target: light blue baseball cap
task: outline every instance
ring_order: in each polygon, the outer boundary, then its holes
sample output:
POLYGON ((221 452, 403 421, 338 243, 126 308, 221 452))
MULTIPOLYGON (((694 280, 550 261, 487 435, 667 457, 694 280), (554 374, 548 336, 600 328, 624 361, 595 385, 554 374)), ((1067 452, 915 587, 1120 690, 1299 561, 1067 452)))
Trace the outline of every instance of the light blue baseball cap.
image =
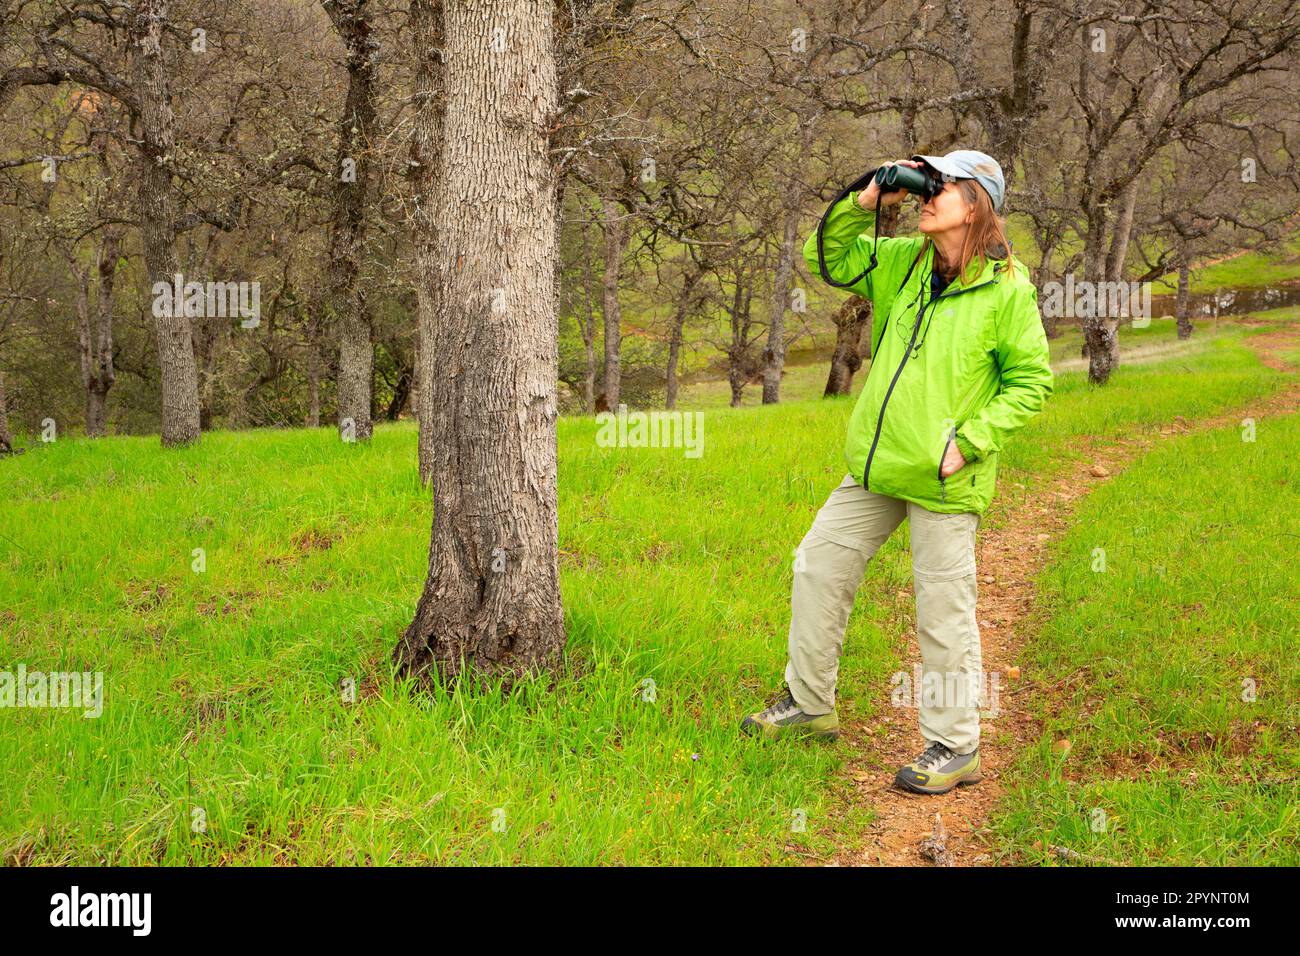
POLYGON ((910 158, 914 161, 922 161, 941 174, 945 181, 954 181, 958 179, 974 179, 984 188, 991 200, 995 211, 1000 211, 1004 200, 1005 184, 1001 168, 997 161, 983 152, 971 150, 955 150, 943 156, 914 155, 910 158))

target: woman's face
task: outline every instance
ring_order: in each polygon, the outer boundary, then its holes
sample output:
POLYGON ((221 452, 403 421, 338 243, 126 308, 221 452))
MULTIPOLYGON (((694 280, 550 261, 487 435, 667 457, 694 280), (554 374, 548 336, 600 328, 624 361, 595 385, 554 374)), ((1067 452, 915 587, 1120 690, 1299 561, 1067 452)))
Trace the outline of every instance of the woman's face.
POLYGON ((969 222, 972 212, 960 187, 954 182, 946 182, 942 190, 923 204, 920 218, 919 229, 923 233, 931 236, 951 232, 960 232, 969 222))

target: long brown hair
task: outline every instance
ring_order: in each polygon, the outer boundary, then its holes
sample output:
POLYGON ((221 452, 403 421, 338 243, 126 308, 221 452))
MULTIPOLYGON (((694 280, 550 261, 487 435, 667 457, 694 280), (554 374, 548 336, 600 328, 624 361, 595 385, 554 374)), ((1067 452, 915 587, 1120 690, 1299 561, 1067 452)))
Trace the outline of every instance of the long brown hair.
MULTIPOLYGON (((978 259, 978 266, 974 274, 979 275, 985 267, 988 259, 1009 260, 1011 255, 1009 242, 1005 233, 1005 222, 993 208, 989 195, 975 180, 963 179, 956 182, 968 205, 975 208, 975 216, 966 233, 957 267, 943 274, 951 280, 955 276, 961 276, 964 280, 972 262, 978 259)), ((920 255, 922 261, 928 249, 935 244, 927 235, 925 245, 921 246, 920 255)), ((938 248, 935 247, 936 259, 938 264, 938 248)))

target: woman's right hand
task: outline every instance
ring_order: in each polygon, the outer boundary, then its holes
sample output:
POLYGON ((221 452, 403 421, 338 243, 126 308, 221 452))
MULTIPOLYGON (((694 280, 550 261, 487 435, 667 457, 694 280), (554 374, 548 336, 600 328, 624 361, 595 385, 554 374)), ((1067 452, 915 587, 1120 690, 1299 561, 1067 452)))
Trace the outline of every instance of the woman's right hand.
MULTIPOLYGON (((874 176, 867 187, 858 193, 857 201, 862 210, 873 211, 881 191, 874 176)), ((884 193, 881 202, 882 207, 900 204, 909 194, 904 190, 901 189, 884 193)), ((903 165, 915 168, 921 168, 923 164, 918 161, 904 160, 885 162, 881 168, 897 165, 903 165)))

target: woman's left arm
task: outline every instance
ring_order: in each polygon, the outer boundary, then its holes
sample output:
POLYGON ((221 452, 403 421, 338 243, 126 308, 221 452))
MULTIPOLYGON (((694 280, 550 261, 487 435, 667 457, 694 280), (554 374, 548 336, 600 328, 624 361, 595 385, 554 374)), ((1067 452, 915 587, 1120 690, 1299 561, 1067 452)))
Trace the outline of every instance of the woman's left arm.
POLYGON ((956 445, 966 461, 976 461, 1002 449, 1008 437, 1039 412, 1054 388, 1048 343, 1038 309, 1036 288, 1030 282, 1016 283, 1007 303, 995 319, 997 356, 1001 377, 1001 388, 995 397, 960 426, 956 436, 956 445))

